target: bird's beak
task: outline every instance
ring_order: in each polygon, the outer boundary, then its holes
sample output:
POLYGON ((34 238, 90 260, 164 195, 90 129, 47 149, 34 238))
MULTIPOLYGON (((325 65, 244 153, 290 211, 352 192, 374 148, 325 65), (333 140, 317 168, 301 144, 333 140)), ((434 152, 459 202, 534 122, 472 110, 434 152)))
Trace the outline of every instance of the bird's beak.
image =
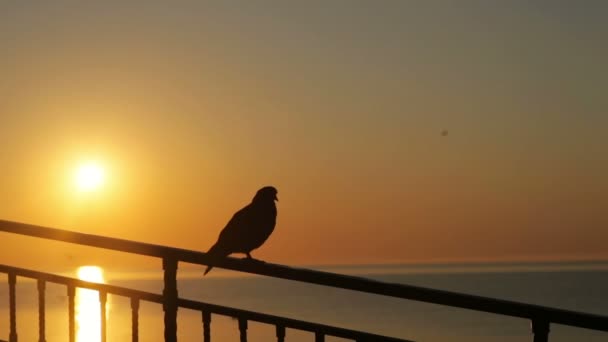
POLYGON ((275 201, 279 201, 278 197, 277 196, 276 194, 274 198, 275 201))

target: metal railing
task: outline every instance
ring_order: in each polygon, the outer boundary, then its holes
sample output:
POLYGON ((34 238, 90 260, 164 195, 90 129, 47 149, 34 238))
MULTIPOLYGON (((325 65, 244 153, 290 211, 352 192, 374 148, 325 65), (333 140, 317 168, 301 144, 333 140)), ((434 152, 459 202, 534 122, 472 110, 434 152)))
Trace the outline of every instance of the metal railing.
MULTIPOLYGON (((162 303, 164 312, 164 337, 167 342, 177 342, 177 307, 183 307, 202 311, 204 331, 209 332, 210 314, 215 313, 235 317, 239 320, 239 328, 241 332, 241 341, 246 341, 247 320, 256 321, 275 325, 277 330, 277 339, 282 342, 286 327, 314 332, 317 341, 322 341, 325 335, 339 336, 358 341, 406 341, 393 338, 295 320, 253 312, 182 299, 177 296, 177 268, 179 262, 213 266, 243 272, 387 296, 532 320, 533 342, 548 342, 551 323, 608 332, 608 317, 510 301, 401 284, 387 283, 364 278, 283 266, 274 264, 232 258, 214 259, 201 252, 82 233, 0 220, 0 231, 148 256, 162 258, 164 289, 162 295, 143 292, 109 285, 97 284, 64 277, 7 266, 0 266, 0 272, 9 273, 9 292, 13 293, 17 275, 45 281, 53 281, 68 285, 68 297, 75 287, 93 288, 103 293, 111 293, 141 300, 162 303)), ((16 342, 16 331, 14 327, 14 317, 11 316, 11 332, 8 341, 16 342)), ((205 332, 205 341, 209 341, 209 335, 205 332)), ((70 319, 70 329, 73 329, 73 320, 70 319)), ((15 299, 10 299, 12 308, 15 299)), ((73 298, 69 304, 73 309, 73 298)))
MULTIPOLYGON (((95 290, 99 293, 101 325, 101 341, 106 341, 106 311, 107 295, 112 295, 129 298, 131 306, 132 332, 132 341, 139 341, 139 314, 140 302, 144 301, 164 305, 166 301, 163 295, 122 287, 85 281, 73 278, 0 264, 0 273, 8 274, 9 283, 10 321, 10 327, 9 342, 17 341, 16 322, 16 293, 17 276, 36 280, 38 292, 39 342, 46 342, 45 331, 45 291, 47 283, 66 285, 68 300, 68 321, 69 341, 75 341, 75 313, 74 306, 76 289, 81 288, 95 290)), ((249 321, 267 324, 275 325, 277 342, 284 341, 287 328, 295 329, 314 333, 317 341, 323 341, 326 335, 361 341, 409 342, 405 340, 358 331, 298 320, 213 304, 178 298, 177 307, 200 311, 202 320, 204 341, 210 341, 211 323, 212 314, 232 317, 238 320, 239 332, 241 341, 247 341, 247 327, 249 321)))

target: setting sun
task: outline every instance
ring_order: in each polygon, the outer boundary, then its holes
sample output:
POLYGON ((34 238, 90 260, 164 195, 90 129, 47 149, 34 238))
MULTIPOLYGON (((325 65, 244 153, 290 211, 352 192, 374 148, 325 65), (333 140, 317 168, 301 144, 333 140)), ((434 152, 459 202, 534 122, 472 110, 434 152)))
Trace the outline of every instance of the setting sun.
POLYGON ((76 172, 75 178, 75 182, 78 189, 82 191, 92 191, 98 189, 103 185, 105 177, 105 173, 102 167, 96 163, 91 162, 79 166, 76 172))

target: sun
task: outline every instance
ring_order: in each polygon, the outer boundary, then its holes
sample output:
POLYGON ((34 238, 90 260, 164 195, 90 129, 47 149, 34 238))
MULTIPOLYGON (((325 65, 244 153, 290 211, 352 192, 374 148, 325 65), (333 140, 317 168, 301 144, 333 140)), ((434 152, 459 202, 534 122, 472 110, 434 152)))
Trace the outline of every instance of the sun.
POLYGON ((105 172, 102 166, 94 162, 91 162, 80 165, 78 168, 75 175, 75 180, 76 186, 79 190, 84 191, 93 191, 99 189, 103 185, 105 178, 105 172))

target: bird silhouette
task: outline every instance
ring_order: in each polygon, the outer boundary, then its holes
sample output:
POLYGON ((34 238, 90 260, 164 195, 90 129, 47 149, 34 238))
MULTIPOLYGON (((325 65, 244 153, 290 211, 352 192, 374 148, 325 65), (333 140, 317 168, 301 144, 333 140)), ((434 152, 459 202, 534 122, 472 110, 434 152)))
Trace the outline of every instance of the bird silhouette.
MULTIPOLYGON (((250 252, 258 248, 268 239, 275 227, 277 212, 275 201, 278 201, 276 188, 269 185, 258 190, 251 203, 235 213, 220 234, 216 243, 208 250, 207 254, 214 258, 221 257, 225 257, 233 253, 245 253, 248 259, 252 259, 250 252)), ((213 267, 209 265, 203 274, 206 275, 213 267)))

